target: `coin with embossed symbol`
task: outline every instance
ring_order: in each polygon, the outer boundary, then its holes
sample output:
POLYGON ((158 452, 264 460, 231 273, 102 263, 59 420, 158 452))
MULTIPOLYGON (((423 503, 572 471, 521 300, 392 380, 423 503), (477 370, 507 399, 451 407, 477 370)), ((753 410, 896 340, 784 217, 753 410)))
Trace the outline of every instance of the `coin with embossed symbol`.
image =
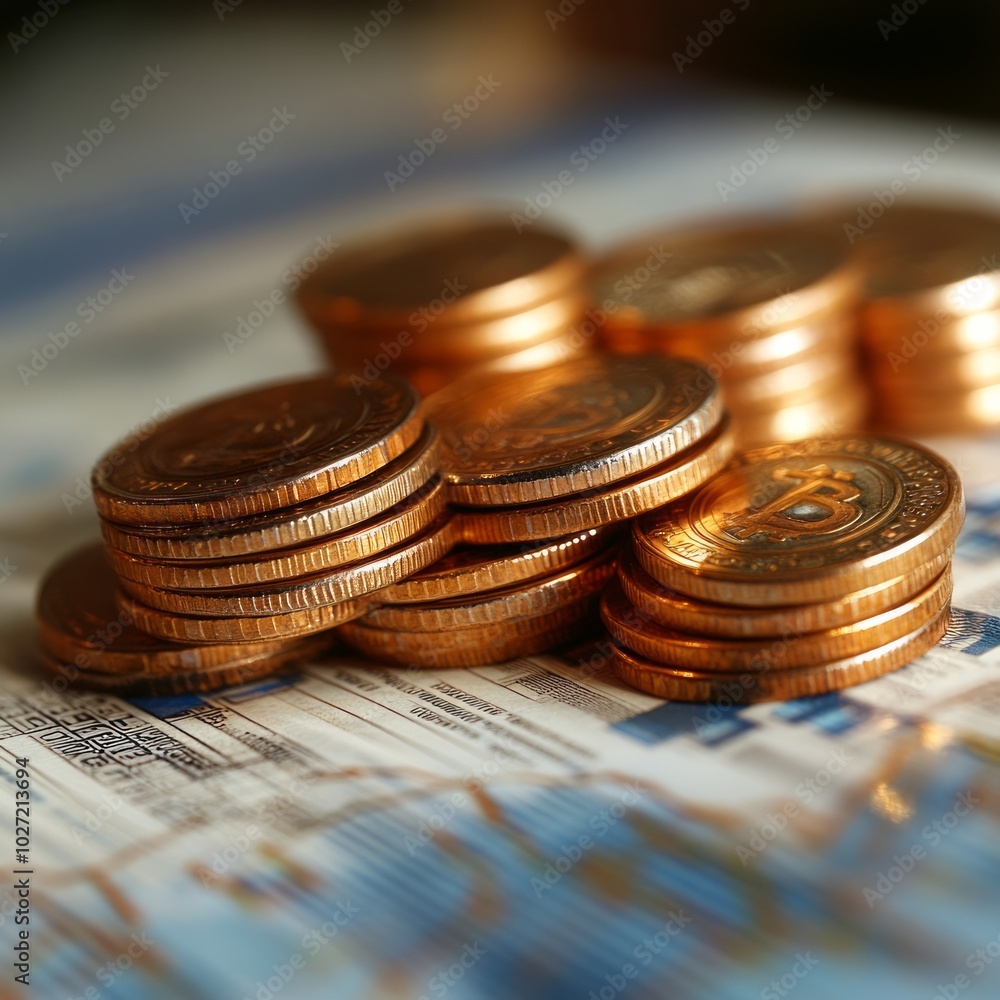
POLYGON ((443 443, 442 468, 454 502, 479 505, 532 503, 599 488, 655 467, 707 436, 722 420, 722 406, 714 379, 696 363, 662 357, 619 357, 595 355, 538 371, 474 377, 458 381, 427 400, 427 411, 441 432, 443 443))
POLYGON ((206 403, 176 414, 149 431, 124 439, 98 462, 92 477, 95 502, 102 517, 127 524, 177 524, 240 517, 288 506, 343 488, 387 465, 417 442, 423 426, 419 397, 410 384, 389 375, 356 385, 346 376, 331 376, 265 386, 206 403))
POLYGON ((811 440, 753 450, 742 454, 718 475, 682 499, 637 521, 633 529, 634 551, 647 574, 678 592, 703 600, 751 606, 769 606, 826 601, 900 576, 952 545, 964 516, 963 492, 956 472, 944 459, 919 445, 879 435, 811 440))

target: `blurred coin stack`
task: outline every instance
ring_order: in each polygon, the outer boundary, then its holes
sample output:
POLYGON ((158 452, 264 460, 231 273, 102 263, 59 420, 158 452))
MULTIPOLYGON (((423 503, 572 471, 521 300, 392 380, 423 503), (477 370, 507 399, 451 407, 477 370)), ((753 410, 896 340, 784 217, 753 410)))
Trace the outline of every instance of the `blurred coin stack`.
POLYGON ((592 314, 602 327, 603 342, 610 351, 623 354, 658 352, 697 359, 721 382, 725 402, 741 447, 855 430, 864 425, 868 400, 858 365, 854 311, 858 290, 857 270, 848 257, 848 241, 825 226, 777 222, 736 229, 710 228, 635 241, 600 260, 591 274, 592 314))
MULTIPOLYGON (((257 656, 270 640, 277 664, 290 639, 330 628, 368 611, 374 593, 433 562, 449 551, 458 538, 437 466, 438 446, 435 431, 424 422, 418 395, 409 384, 392 377, 371 381, 360 392, 343 376, 332 376, 257 388, 176 414, 147 435, 123 440, 97 463, 92 482, 107 548, 105 554, 120 590, 123 612, 139 629, 162 640, 202 645, 222 642, 240 659, 257 656)), ((204 653, 201 658, 218 665, 221 655, 204 653)))
POLYGON ((860 311, 862 332, 874 394, 877 425, 917 436, 968 432, 1000 426, 1000 217, 976 210, 931 206, 894 206, 859 240, 858 255, 866 273, 865 298, 860 311))
POLYGON ((353 375, 359 385, 389 369, 408 378, 426 395, 469 371, 516 371, 540 368, 588 351, 592 342, 575 328, 587 306, 586 263, 574 245, 562 236, 534 226, 519 234, 506 217, 471 219, 398 231, 342 251, 320 267, 299 287, 298 304, 318 334, 335 371, 353 375))
POLYGON ((952 584, 950 558, 965 513, 961 487, 954 470, 941 458, 917 446, 890 438, 856 437, 776 445, 747 452, 689 496, 634 523, 632 552, 621 561, 619 580, 602 598, 602 617, 615 642, 614 670, 623 681, 659 697, 693 701, 727 699, 732 703, 816 695, 869 680, 903 666, 933 646, 947 629, 952 584))
POLYGON ((548 649, 577 637, 595 624, 596 599, 613 570, 611 526, 688 492, 723 466, 734 448, 714 380, 697 364, 663 357, 621 358, 597 354, 535 372, 467 377, 427 399, 427 412, 442 434, 442 471, 466 546, 413 580, 380 595, 389 604, 339 630, 344 640, 371 655, 419 665, 456 665, 489 662, 548 649))

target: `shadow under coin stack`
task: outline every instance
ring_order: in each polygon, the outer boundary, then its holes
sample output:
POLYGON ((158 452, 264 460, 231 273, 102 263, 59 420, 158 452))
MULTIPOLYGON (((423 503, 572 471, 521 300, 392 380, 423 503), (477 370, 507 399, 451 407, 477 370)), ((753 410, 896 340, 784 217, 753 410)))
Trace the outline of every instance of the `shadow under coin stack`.
POLYGON ((859 256, 867 273, 865 300, 861 309, 861 326, 873 386, 877 422, 881 427, 919 436, 970 432, 1000 426, 1000 263, 1000 216, 960 209, 899 206, 885 215, 860 246, 859 256))
POLYGON ((402 231, 340 252, 302 283, 298 295, 299 306, 319 334, 335 371, 353 374, 360 384, 389 368, 407 377, 426 395, 469 371, 515 371, 541 368, 588 351, 592 344, 574 328, 586 309, 585 262, 573 244, 560 235, 535 227, 519 234, 505 217, 458 221, 445 226, 426 226, 402 231))
POLYGON ((440 666, 496 662, 553 648, 593 630, 597 597, 613 571, 614 525, 688 492, 723 466, 733 451, 731 434, 713 381, 698 364, 660 357, 634 359, 595 355, 538 372, 466 378, 427 400, 427 411, 443 435, 442 469, 466 544, 450 557, 411 580, 378 596, 388 604, 340 629, 343 639, 369 655, 417 665, 440 666))
POLYGON ((369 383, 359 393, 345 377, 334 376, 261 387, 171 416, 147 436, 125 439, 97 464, 92 481, 106 543, 106 555, 121 592, 122 614, 152 637, 191 644, 224 643, 239 657, 271 639, 276 654, 293 638, 329 629, 369 610, 373 594, 446 555, 458 538, 437 467, 438 447, 435 431, 423 421, 418 394, 408 383, 389 377, 369 383))
POLYGON ((746 452, 689 497, 635 522, 632 553, 619 566, 619 580, 602 599, 602 617, 614 640, 614 670, 624 682, 657 696, 677 700, 746 702, 817 695, 867 681, 905 665, 937 643, 947 628, 952 585, 951 558, 965 512, 961 487, 954 470, 936 454, 901 440, 864 436, 778 445, 746 452))
POLYGON ((740 447, 850 431, 864 426, 868 398, 858 366, 854 311, 858 289, 857 269, 849 262, 846 240, 823 225, 809 226, 789 221, 736 229, 707 228, 703 231, 654 236, 612 252, 595 266, 590 287, 606 348, 620 354, 659 352, 698 359, 720 381, 740 447))

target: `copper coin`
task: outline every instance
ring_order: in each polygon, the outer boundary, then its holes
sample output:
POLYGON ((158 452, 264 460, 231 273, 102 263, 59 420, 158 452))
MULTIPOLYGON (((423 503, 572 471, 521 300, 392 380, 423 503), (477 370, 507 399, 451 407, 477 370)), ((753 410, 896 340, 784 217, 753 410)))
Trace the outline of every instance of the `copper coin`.
POLYGON ((203 617, 171 613, 144 605, 124 595, 119 595, 119 605, 133 617, 137 626, 147 633, 173 642, 230 643, 296 638, 326 631, 365 614, 371 609, 372 601, 366 598, 306 608, 302 610, 269 616, 203 617))
POLYGON ((413 495, 437 473, 439 457, 438 436, 431 426, 427 424, 417 443, 382 469, 358 481, 353 486, 317 497, 293 507, 245 518, 183 526, 123 526, 102 520, 102 531, 108 545, 132 555, 160 560, 185 559, 214 559, 285 548, 314 539, 323 538, 370 521, 413 495))
POLYGON ((809 360, 767 373, 739 378, 732 378, 723 381, 723 396, 727 406, 733 408, 757 407, 770 410, 823 397, 838 396, 845 390, 861 383, 862 376, 856 359, 853 355, 837 352, 818 352, 809 360))
POLYGON ((895 607, 863 620, 832 629, 809 633, 786 632, 775 638, 743 638, 706 636, 669 629, 645 617, 627 599, 620 585, 614 584, 603 594, 601 607, 602 619, 614 639, 621 645, 650 660, 687 670, 735 672, 758 669, 781 670, 819 665, 857 655, 908 635, 937 617, 950 602, 952 591, 951 569, 945 569, 939 577, 918 594, 895 607))
POLYGON ((626 555, 619 560, 618 575, 626 597, 642 615, 670 629, 715 636, 751 639, 771 638, 837 628, 871 617, 898 605, 924 589, 950 565, 954 550, 953 544, 913 568, 906 574, 830 601, 765 608, 752 608, 699 601, 670 590, 645 573, 633 555, 626 555))
POLYGON ((987 349, 1000 350, 1000 310, 981 311, 958 318, 951 317, 941 310, 914 318, 877 325, 869 323, 861 328, 870 359, 885 362, 897 369, 922 359, 930 367, 940 359, 987 349))
POLYGON ((756 672, 702 672, 669 667, 654 663, 620 647, 613 648, 612 663, 614 672, 624 683, 655 696, 671 700, 704 702, 715 701, 724 704, 802 698, 823 694, 866 682, 901 668, 932 648, 947 631, 950 610, 946 608, 936 618, 913 633, 861 654, 816 667, 756 672))
POLYGON ((208 617, 270 616, 358 599, 393 584, 442 557, 458 540, 457 524, 447 513, 419 535, 371 559, 277 583, 265 583, 250 587, 207 590, 169 590, 156 588, 125 578, 119 580, 122 590, 142 604, 178 615, 208 617))
POLYGON ((963 392, 941 393, 922 392, 891 394, 884 392, 880 395, 877 415, 881 424, 923 436, 971 432, 990 429, 1000 425, 1000 383, 963 392))
POLYGON ((916 355, 911 361, 894 354, 891 359, 879 358, 871 372, 878 384, 899 392, 911 391, 917 399, 925 392, 946 394, 986 387, 1000 383, 1000 350, 995 348, 947 355, 938 354, 926 356, 916 355))
POLYGON ((426 667, 467 667, 502 662, 521 656, 536 655, 581 638, 594 630, 594 601, 584 600, 536 618, 523 618, 509 622, 436 632, 397 631, 373 628, 351 622, 337 630, 347 643, 375 661, 426 667))
POLYGON ((485 593, 422 604, 385 605, 370 612, 359 624, 389 630, 430 632, 464 628, 539 616, 598 594, 614 573, 616 553, 600 553, 584 562, 537 581, 517 584, 485 593))
POLYGON ((361 322, 388 327, 413 327, 436 321, 462 322, 512 314, 549 300, 582 281, 586 264, 566 237, 535 225, 519 234, 506 216, 457 218, 443 225, 436 222, 390 233, 356 246, 320 267, 299 289, 299 302, 308 317, 320 324, 353 324, 361 322))
POLYGON ((245 516, 296 504, 347 486, 381 468, 406 451, 419 438, 423 424, 417 393, 409 384, 390 376, 368 382, 338 375, 266 386, 197 406, 174 415, 150 431, 124 439, 98 462, 93 475, 94 500, 102 517, 129 524, 177 524, 245 516))
POLYGON ((767 606, 821 602, 903 575, 952 543, 964 518, 964 497, 956 471, 941 457, 919 445, 885 436, 815 439, 753 450, 738 456, 726 469, 689 495, 633 525, 635 552, 644 569, 655 579, 673 589, 699 599, 750 606, 767 606))
POLYGON ((436 477, 416 493, 380 516, 319 541, 290 548, 214 561, 180 560, 175 561, 153 560, 137 557, 109 548, 108 559, 117 576, 151 587, 170 590, 191 590, 250 587, 276 580, 292 580, 371 558, 418 535, 441 518, 447 509, 444 487, 440 477, 436 477))
POLYGON ((722 406, 715 380, 697 364, 663 357, 623 358, 597 354, 540 371, 468 378, 428 398, 427 409, 443 436, 442 469, 455 502, 474 504, 516 504, 554 498, 606 486, 660 464, 701 439, 722 419, 722 406))
POLYGON ((464 541, 474 544, 490 544, 521 543, 544 538, 552 538, 620 522, 657 508, 694 489, 721 470, 733 455, 735 448, 734 434, 729 420, 725 417, 723 424, 696 445, 679 454, 675 458, 640 475, 601 490, 591 491, 561 500, 511 507, 458 508, 464 541))
POLYGON ((463 597, 510 586, 566 569, 609 547, 618 535, 612 528, 593 528, 552 540, 506 545, 462 545, 433 564, 374 596, 387 604, 422 603, 463 597))
POLYGON ((78 550, 58 562, 43 579, 38 595, 36 617, 42 646, 53 659, 72 665, 79 671, 119 674, 154 674, 201 671, 256 657, 271 657, 294 644, 287 641, 273 641, 236 642, 225 645, 203 646, 162 641, 140 630, 128 605, 120 606, 116 603, 116 583, 100 545, 94 544, 78 550))
POLYGON ((728 404, 732 413, 739 443, 744 448, 856 432, 864 427, 869 407, 869 394, 862 384, 848 384, 840 387, 837 393, 777 407, 769 411, 761 407, 748 407, 745 411, 728 404))

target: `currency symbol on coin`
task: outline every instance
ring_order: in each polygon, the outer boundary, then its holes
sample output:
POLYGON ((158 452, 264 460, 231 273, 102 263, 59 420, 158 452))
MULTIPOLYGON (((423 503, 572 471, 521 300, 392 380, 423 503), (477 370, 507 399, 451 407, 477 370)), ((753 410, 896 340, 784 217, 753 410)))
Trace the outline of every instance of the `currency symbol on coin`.
POLYGON ((823 464, 807 470, 776 468, 771 477, 776 480, 791 480, 795 484, 761 508, 748 506, 742 510, 725 514, 723 520, 725 531, 736 539, 745 540, 762 533, 771 541, 780 542, 806 535, 827 534, 848 526, 861 516, 862 511, 854 502, 860 495, 860 490, 853 485, 854 475, 823 464))

